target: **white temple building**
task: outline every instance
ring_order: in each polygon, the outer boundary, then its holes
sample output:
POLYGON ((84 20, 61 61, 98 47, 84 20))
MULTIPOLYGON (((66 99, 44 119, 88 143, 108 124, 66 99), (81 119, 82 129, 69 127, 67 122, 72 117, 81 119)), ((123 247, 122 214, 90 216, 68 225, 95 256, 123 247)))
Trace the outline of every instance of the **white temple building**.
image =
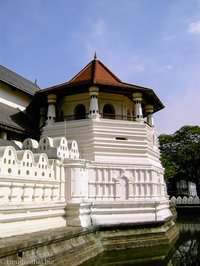
POLYGON ((68 82, 41 90, 37 90, 23 114, 31 121, 35 128, 35 137, 24 138, 21 142, 13 140, 0 147, 0 237, 15 235, 69 225, 87 227, 93 225, 102 227, 120 225, 143 224, 163 224, 172 219, 172 214, 169 208, 169 202, 164 179, 164 170, 161 164, 158 143, 158 137, 154 127, 153 114, 164 107, 152 89, 124 83, 117 77, 100 61, 96 57, 68 82))

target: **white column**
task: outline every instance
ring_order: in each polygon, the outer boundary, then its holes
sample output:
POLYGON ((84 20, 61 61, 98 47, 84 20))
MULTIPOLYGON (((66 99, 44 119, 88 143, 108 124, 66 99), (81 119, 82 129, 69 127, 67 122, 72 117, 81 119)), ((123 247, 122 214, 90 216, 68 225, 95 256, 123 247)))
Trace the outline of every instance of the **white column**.
POLYGON ((152 127, 154 127, 153 110, 153 105, 147 105, 146 107, 145 105, 145 109, 147 116, 147 123, 152 127))
POLYGON ((7 139, 7 132, 6 131, 2 131, 1 134, 0 138, 3 139, 7 139))
POLYGON ((89 118, 94 119, 99 119, 100 117, 99 113, 98 100, 98 91, 99 91, 98 87, 94 86, 93 86, 89 88, 90 94, 90 105, 89 118))
POLYGON ((133 93, 132 96, 133 96, 134 108, 134 112, 135 120, 139 122, 142 122, 143 120, 142 105, 141 106, 142 100, 142 93, 133 93))
POLYGON ((47 119, 47 124, 51 124, 55 122, 56 114, 55 102, 56 103, 57 96, 53 94, 49 94, 47 97, 48 103, 47 119))

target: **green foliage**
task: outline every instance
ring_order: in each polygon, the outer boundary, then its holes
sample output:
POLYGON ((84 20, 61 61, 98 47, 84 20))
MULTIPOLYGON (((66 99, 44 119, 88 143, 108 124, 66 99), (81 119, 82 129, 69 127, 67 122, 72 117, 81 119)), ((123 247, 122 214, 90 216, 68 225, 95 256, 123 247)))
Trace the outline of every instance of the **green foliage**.
POLYGON ((165 169, 165 178, 166 182, 169 182, 182 179, 189 180, 195 183, 199 186, 200 180, 200 127, 196 126, 184 126, 171 135, 163 135, 165 134, 159 136, 161 155, 161 159, 163 166, 165 169))

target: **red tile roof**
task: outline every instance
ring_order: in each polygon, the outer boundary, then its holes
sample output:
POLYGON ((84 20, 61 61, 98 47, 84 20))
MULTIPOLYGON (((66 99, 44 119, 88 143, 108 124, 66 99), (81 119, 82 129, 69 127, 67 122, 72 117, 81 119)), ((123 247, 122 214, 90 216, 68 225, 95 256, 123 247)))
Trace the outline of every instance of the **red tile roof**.
POLYGON ((164 106, 152 89, 136 85, 126 83, 122 81, 114 74, 100 61, 95 58, 90 62, 84 68, 69 81, 64 83, 53 86, 42 90, 36 93, 32 102, 42 100, 40 101, 46 102, 46 94, 51 93, 55 93, 61 95, 68 95, 76 93, 82 93, 88 90, 89 86, 95 85, 99 86, 101 92, 102 91, 117 94, 124 94, 132 99, 132 92, 143 92, 143 100, 149 103, 154 105, 154 111, 157 111, 165 107, 164 106))
POLYGON ((101 61, 94 59, 76 75, 68 82, 71 83, 80 83, 86 81, 88 81, 92 83, 103 84, 107 84, 118 85, 118 86, 122 83, 120 79, 111 72, 101 61))

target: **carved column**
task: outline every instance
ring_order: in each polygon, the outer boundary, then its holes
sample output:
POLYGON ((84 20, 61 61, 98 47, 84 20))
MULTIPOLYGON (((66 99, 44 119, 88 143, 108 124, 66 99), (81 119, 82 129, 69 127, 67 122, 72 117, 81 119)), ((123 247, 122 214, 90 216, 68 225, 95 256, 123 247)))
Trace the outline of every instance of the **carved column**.
POLYGON ((94 119, 99 119, 100 117, 99 113, 98 100, 98 91, 99 91, 98 87, 94 86, 93 86, 89 88, 90 94, 90 105, 89 118, 94 119))
POLYGON ((132 96, 133 96, 134 108, 134 112, 135 120, 139 122, 142 122, 143 120, 142 105, 141 106, 142 100, 142 93, 133 93, 132 96))
POLYGON ((147 123, 152 127, 154 127, 153 110, 153 105, 147 105, 146 107, 145 105, 145 109, 147 116, 147 123))
POLYGON ((47 124, 51 124, 55 122, 56 114, 56 107, 55 107, 57 96, 53 94, 49 94, 47 97, 48 103, 47 119, 47 124))

